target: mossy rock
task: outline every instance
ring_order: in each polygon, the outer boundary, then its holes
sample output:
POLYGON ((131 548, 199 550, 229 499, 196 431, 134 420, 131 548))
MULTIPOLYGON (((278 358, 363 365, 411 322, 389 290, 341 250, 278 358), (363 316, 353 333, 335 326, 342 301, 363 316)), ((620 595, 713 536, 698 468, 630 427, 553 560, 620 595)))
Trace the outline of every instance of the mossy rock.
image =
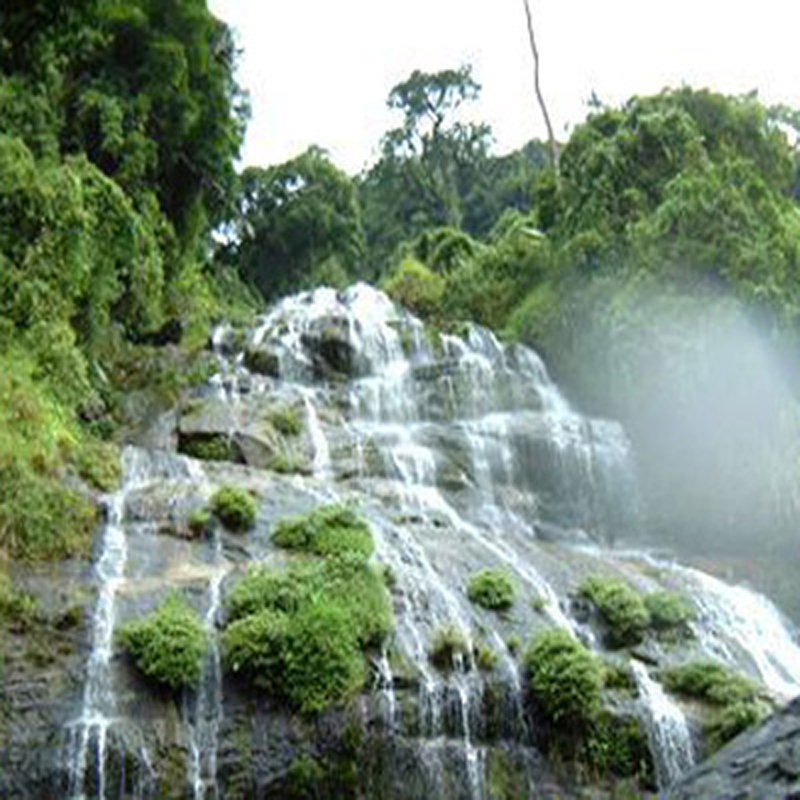
POLYGON ((640 593, 624 580, 595 574, 582 582, 578 590, 579 594, 593 603, 596 608, 605 627, 605 638, 610 647, 622 647, 636 645, 643 641, 650 621, 648 612, 640 593))
POLYGON ((430 647, 429 656, 430 661, 439 669, 443 671, 453 670, 457 659, 467 657, 470 652, 469 642, 464 632, 456 624, 448 624, 438 629, 435 633, 430 647))
POLYGON ((242 532, 251 528, 255 525, 258 509, 256 498, 249 491, 233 486, 224 486, 217 490, 211 498, 210 507, 214 514, 226 528, 235 532, 242 532))
POLYGON ((305 515, 300 515, 279 521, 272 535, 272 540, 278 547, 323 556, 341 555, 345 553, 354 553, 367 558, 374 552, 374 541, 368 525, 355 511, 343 505, 330 505, 320 507, 305 515))
POLYGON ((498 611, 506 611, 513 605, 516 594, 516 588, 510 576, 505 570, 497 569, 484 569, 470 577, 467 588, 467 594, 470 601, 486 609, 498 611))

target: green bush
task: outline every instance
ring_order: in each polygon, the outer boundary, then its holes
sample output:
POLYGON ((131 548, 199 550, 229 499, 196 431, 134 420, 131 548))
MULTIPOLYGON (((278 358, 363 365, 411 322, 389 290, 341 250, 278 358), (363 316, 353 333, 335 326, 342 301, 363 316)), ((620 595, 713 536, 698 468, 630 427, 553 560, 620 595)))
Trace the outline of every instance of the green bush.
POLYGON ((270 423, 277 431, 285 436, 295 437, 300 435, 303 431, 304 425, 303 418, 297 408, 292 406, 279 406, 269 410, 268 419, 270 423))
MULTIPOLYGON (((363 537, 367 536, 371 548, 371 534, 367 526, 345 508, 328 507, 278 525, 286 546, 303 551, 321 549, 325 556, 295 561, 283 570, 263 565, 253 565, 225 599, 230 619, 223 638, 226 663, 232 671, 238 672, 253 683, 285 699, 291 706, 305 713, 317 712, 332 703, 346 699, 362 686, 366 673, 363 649, 380 645, 391 631, 393 620, 391 602, 382 571, 366 560, 363 537), (357 528, 359 547, 316 547, 329 533, 324 523, 332 521, 340 528, 357 528)), ((335 539, 341 545, 352 541, 352 531, 335 539)))
POLYGON ((151 614, 142 619, 128 623, 120 629, 119 638, 124 647, 128 650, 138 668, 146 675, 155 681, 174 689, 196 685, 200 678, 202 669, 202 660, 208 647, 208 638, 201 619, 179 594, 173 593, 151 614))
POLYGON ((670 691, 688 698, 705 701, 717 705, 726 705, 734 703, 756 701, 759 690, 751 680, 718 662, 707 660, 698 660, 664 670, 663 676, 664 685, 670 691))
POLYGON ((690 600, 680 593, 667 591, 657 591, 647 594, 644 598, 644 603, 649 615, 651 627, 660 635, 668 638, 688 635, 691 631, 689 623, 696 618, 696 611, 690 600))
POLYGON ((353 510, 341 505, 321 506, 310 513, 282 520, 277 524, 272 536, 273 543, 282 548, 324 556, 340 555, 346 553, 355 553, 367 558, 373 553, 374 545, 369 526, 353 510))
POLYGON ((474 652, 475 662, 480 670, 487 672, 492 671, 497 665, 499 658, 496 652, 486 643, 481 643, 475 646, 474 652))
POLYGON ((631 585, 622 580, 599 575, 589 577, 579 587, 579 594, 588 599, 595 605, 606 628, 606 636, 609 646, 620 647, 638 644, 643 640, 650 620, 647 610, 641 596, 631 585))
POLYGON ((208 509, 204 508, 199 508, 191 512, 187 520, 187 525, 190 532, 197 537, 208 535, 211 529, 211 515, 208 509))
POLYGON ((551 723, 588 723, 596 714, 600 706, 600 694, 602 686, 602 670, 599 661, 581 643, 565 630, 552 628, 538 635, 524 653, 523 661, 531 693, 551 723))
POLYGON ((435 317, 441 313, 442 303, 444 296, 445 280, 418 261, 412 258, 406 258, 401 263, 396 271, 384 282, 383 289, 391 298, 422 318, 430 318, 435 317))
POLYGON ((663 674, 664 685, 670 691, 684 697, 709 704, 714 709, 704 724, 704 732, 708 741, 709 749, 713 752, 747 728, 763 719, 768 711, 768 705, 762 699, 762 694, 756 684, 746 677, 717 662, 705 660, 700 660, 667 669, 663 674))
POLYGON ((468 583, 467 592, 470 601, 487 609, 500 611, 509 609, 513 605, 516 593, 516 587, 506 571, 498 569, 485 569, 471 576, 468 583))
POLYGON ((456 657, 468 657, 470 649, 467 638, 463 631, 456 624, 448 624, 438 629, 434 635, 430 650, 429 657, 432 663, 439 669, 447 671, 453 668, 456 657))
POLYGON ((253 495, 246 490, 231 486, 225 486, 216 491, 210 502, 210 507, 213 512, 227 528, 236 531, 243 531, 253 527, 255 523, 258 509, 257 503, 253 495))

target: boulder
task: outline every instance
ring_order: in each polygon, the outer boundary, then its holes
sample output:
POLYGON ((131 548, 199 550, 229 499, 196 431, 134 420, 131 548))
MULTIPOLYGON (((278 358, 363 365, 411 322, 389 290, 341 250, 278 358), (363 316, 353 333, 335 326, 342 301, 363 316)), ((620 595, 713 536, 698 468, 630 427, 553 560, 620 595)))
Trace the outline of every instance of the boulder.
POLYGON ((665 796, 670 800, 688 800, 696 798, 736 798, 740 800, 763 798, 800 798, 800 697, 764 721, 760 727, 743 733, 713 756, 699 765, 669 789, 665 796))

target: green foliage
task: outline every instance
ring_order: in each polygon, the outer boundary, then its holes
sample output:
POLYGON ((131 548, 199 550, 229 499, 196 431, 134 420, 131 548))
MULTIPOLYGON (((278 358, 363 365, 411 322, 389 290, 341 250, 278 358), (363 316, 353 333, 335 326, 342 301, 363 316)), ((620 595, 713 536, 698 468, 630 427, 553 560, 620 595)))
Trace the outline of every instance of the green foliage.
POLYGON ((435 633, 430 647, 429 656, 432 663, 440 670, 447 671, 453 669, 457 659, 468 657, 470 651, 468 639, 461 628, 454 624, 448 624, 438 629, 435 633))
POLYGON ((208 647, 207 634, 199 616, 178 593, 173 593, 154 611, 145 618, 127 623, 119 631, 119 640, 130 654, 138 668, 151 679, 172 689, 187 687, 197 684, 201 676, 202 660, 208 647))
POLYGON ((364 244, 360 210, 354 185, 347 176, 332 164, 323 150, 313 147, 284 164, 266 169, 250 167, 241 176, 240 212, 237 222, 237 241, 224 256, 229 262, 237 265, 241 275, 269 299, 309 285, 314 276, 332 272, 335 262, 337 271, 343 271, 351 281, 358 275, 364 244))
POLYGON ((541 632, 525 650, 523 661, 531 692, 533 696, 550 722, 557 724, 585 725, 593 719, 599 710, 602 684, 602 669, 598 660, 579 642, 569 633, 559 628, 541 632))
POLYGON ((696 611, 689 598, 677 592, 663 591, 655 591, 644 596, 644 603, 648 613, 651 627, 661 636, 684 636, 691 632, 689 625, 696 617, 696 611))
POLYGON ((210 507, 213 513, 217 516, 224 526, 233 531, 241 532, 253 527, 257 518, 258 506, 256 499, 249 491, 233 486, 224 486, 216 491, 210 500, 210 507))
POLYGON ((506 641, 506 645, 510 653, 515 655, 522 650, 522 641, 521 637, 517 634, 511 634, 506 641))
POLYGON ((239 450, 227 435, 213 433, 180 437, 179 446, 180 452, 197 459, 209 461, 235 462, 239 461, 239 450))
POLYGON ((208 509, 204 508, 199 508, 191 512, 187 520, 187 525, 190 532, 196 537, 205 536, 210 532, 212 523, 212 518, 208 509))
POLYGON ((638 644, 643 639, 650 621, 648 612, 641 596, 635 589, 623 580, 597 575, 586 579, 579 587, 579 594, 588 599, 595 605, 606 628, 606 636, 611 647, 620 647, 638 644))
POLYGON ((307 514, 281 520, 276 526, 271 539, 278 546, 286 549, 315 554, 321 556, 333 556, 351 553, 367 558, 371 555, 374 549, 374 544, 369 526, 349 507, 338 505, 322 506, 307 514))
POLYGON ((304 426, 304 420, 296 406, 279 406, 271 410, 268 416, 268 420, 275 429, 284 436, 293 437, 299 436, 303 432, 304 426))
POLYGON ((694 661, 665 670, 663 676, 665 685, 668 690, 689 698, 701 700, 718 705, 726 705, 741 702, 751 702, 757 700, 758 690, 755 684, 746 677, 735 672, 721 663, 713 661, 694 661))
POLYGON ((704 725, 704 732, 707 738, 709 748, 713 752, 747 728, 761 721, 769 711, 769 705, 764 700, 764 693, 753 681, 723 665, 713 661, 699 660, 666 669, 663 673, 664 686, 670 691, 687 698, 704 702, 713 708, 704 725))
POLYGON ((73 460, 78 471, 82 478, 95 488, 105 492, 110 492, 118 487, 121 477, 120 449, 112 443, 97 441, 87 436, 75 453, 73 460))
POLYGON ((224 635, 225 659, 230 669, 245 676, 250 682, 278 696, 305 713, 313 713, 350 696, 362 686, 366 675, 363 649, 380 645, 391 631, 393 620, 389 596, 380 570, 366 561, 372 546, 371 532, 353 513, 340 507, 323 507, 312 514, 291 519, 277 529, 301 550, 310 552, 314 542, 336 542, 334 548, 326 545, 318 551, 322 557, 294 561, 284 571, 264 565, 253 565, 225 599, 230 619, 224 635), (329 538, 328 525, 342 529, 329 538), (363 546, 368 539, 369 551, 363 546))
POLYGON ((603 688, 622 691, 636 696, 638 693, 637 685, 630 666, 627 662, 621 662, 607 658, 602 661, 602 666, 603 688))
POLYGON ((39 607, 35 597, 26 592, 16 589, 9 578, 4 572, 0 572, 0 620, 6 624, 10 624, 16 628, 24 630, 28 628, 39 619, 40 615, 39 607))
POLYGON ((467 588, 467 595, 472 602, 487 609, 499 611, 507 610, 513 605, 516 593, 516 588, 510 576, 505 570, 497 569, 484 569, 470 577, 467 588))
POLYGON ((499 661, 499 656, 487 643, 480 643, 475 648, 474 654, 475 662, 479 669, 485 672, 490 672, 496 667, 499 661))
POLYGON ((383 288, 390 297, 423 319, 431 319, 440 315, 445 288, 445 282, 443 278, 430 270, 421 263, 415 260, 406 258, 401 263, 396 271, 385 281, 383 288))

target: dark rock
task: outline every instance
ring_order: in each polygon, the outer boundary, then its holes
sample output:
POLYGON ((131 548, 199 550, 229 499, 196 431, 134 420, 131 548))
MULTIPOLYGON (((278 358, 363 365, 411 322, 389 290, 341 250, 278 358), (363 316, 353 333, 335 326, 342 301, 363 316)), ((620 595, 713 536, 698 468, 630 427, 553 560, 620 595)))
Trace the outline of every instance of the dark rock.
POLYGON ((311 328, 302 335, 302 343, 309 354, 317 377, 325 379, 341 379, 355 376, 364 370, 358 369, 357 352, 350 334, 349 322, 346 318, 326 317, 317 320, 311 328))
POLYGON ((764 721, 760 727, 742 734, 713 756, 698 766, 671 788, 665 796, 671 800, 688 800, 696 798, 735 798, 743 800, 762 798, 800 798, 800 697, 764 721))
POLYGON ((278 354, 268 346, 262 345, 256 347, 248 347, 245 352, 244 357, 244 365, 252 372, 269 377, 278 378, 280 373, 280 360, 278 354))

